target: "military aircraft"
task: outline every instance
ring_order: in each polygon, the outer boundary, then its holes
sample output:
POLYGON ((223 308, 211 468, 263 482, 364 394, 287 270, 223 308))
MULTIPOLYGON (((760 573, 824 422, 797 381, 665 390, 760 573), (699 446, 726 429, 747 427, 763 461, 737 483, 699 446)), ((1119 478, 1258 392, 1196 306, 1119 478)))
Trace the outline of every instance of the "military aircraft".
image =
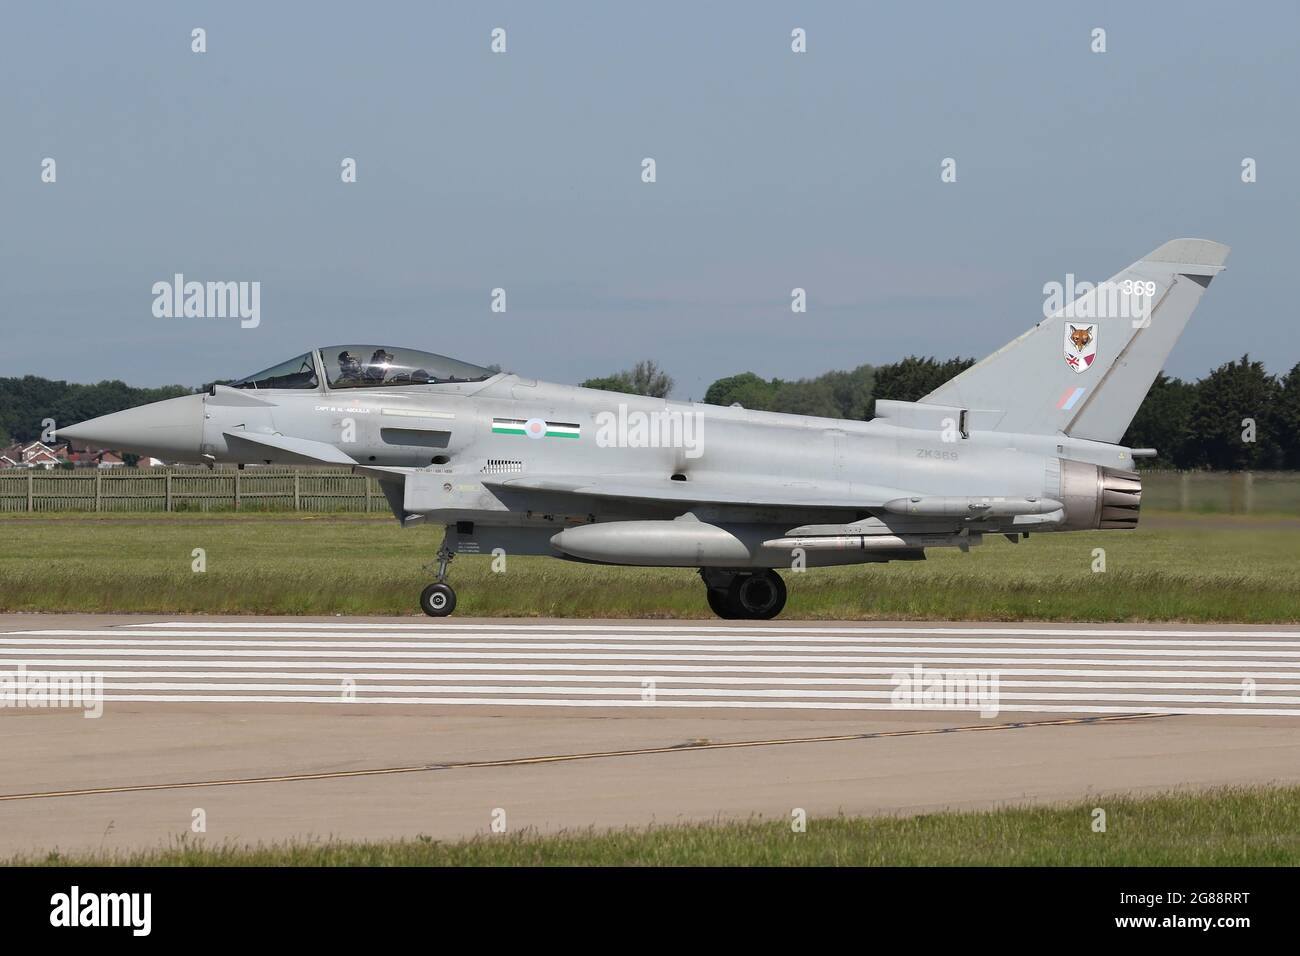
POLYGON ((1142 494, 1133 459, 1156 452, 1118 444, 1209 282, 1223 267, 1229 247, 1209 240, 1177 238, 1056 310, 1007 345, 916 402, 879 400, 872 421, 849 421, 680 402, 542 382, 409 348, 350 344, 315 349, 231 384, 93 419, 58 431, 59 437, 180 461, 251 464, 294 463, 341 465, 377 479, 395 518, 405 527, 428 523, 445 528, 434 581, 420 595, 421 608, 432 617, 450 614, 457 604, 447 568, 457 554, 534 554, 597 564, 698 568, 711 610, 722 618, 771 619, 786 603, 786 587, 777 570, 921 559, 930 547, 970 548, 992 533, 1017 541, 1036 532, 1134 528, 1142 494))

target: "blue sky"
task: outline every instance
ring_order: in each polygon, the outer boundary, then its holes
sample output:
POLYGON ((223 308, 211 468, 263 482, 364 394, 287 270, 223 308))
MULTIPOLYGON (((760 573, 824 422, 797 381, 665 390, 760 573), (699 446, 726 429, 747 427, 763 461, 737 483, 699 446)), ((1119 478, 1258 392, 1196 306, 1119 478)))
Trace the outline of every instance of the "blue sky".
POLYGON ((1168 364, 1172 373, 1194 377, 1247 351, 1280 373, 1300 359, 1289 282, 1300 245, 1295 100, 1300 9, 1295 4, 1171 3, 813 3, 43 3, 0 4, 0 330, 0 374, 183 385, 248 373, 318 344, 364 340, 422 348, 570 383, 654 358, 677 378, 676 398, 700 397, 713 379, 744 370, 792 378, 915 354, 984 356, 1041 317, 1044 282, 1105 278, 1171 237, 1196 236, 1227 242, 1235 250, 1168 364), (261 281, 261 325, 243 330, 236 319, 155 319, 150 286, 180 271, 189 279, 261 281), (807 288, 808 314, 790 313, 791 288, 807 288), (490 53, 490 30, 506 28, 508 53, 490 53), (191 28, 207 29, 208 53, 190 52, 191 28), (342 158, 358 160, 358 183, 340 182, 342 158), (940 183, 942 158, 957 159, 957 183, 940 183), (792 28, 807 30, 808 53, 790 52, 792 28), (1090 52, 1092 28, 1107 29, 1107 53, 1090 52), (1258 182, 1241 183, 1242 158, 1258 161, 1258 182), (42 158, 57 160, 57 183, 40 182, 42 158), (640 182, 642 158, 656 159, 658 182, 640 182), (489 311, 494 287, 507 290, 507 313, 489 311))

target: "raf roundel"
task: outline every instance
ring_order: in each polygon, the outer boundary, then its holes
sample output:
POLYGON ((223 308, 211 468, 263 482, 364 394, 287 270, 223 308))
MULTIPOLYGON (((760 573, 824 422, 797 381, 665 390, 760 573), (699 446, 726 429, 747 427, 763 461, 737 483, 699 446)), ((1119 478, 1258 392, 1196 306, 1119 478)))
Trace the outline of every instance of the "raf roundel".
POLYGON ((524 432, 529 438, 536 439, 540 439, 546 437, 548 428, 546 421, 536 418, 528 419, 524 424, 524 432))

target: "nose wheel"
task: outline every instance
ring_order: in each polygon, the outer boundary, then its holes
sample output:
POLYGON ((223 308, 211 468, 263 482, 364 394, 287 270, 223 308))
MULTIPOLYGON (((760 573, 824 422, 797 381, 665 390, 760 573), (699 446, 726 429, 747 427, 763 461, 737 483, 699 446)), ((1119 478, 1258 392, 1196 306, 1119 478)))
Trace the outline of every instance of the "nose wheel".
POLYGON ((456 592, 446 581, 448 567, 455 554, 444 541, 437 554, 437 580, 425 587, 420 594, 420 605, 423 612, 432 617, 441 617, 450 615, 456 607, 456 592))
POLYGON ((435 617, 447 616, 452 613, 456 605, 456 595, 454 590, 450 585, 440 582, 434 582, 422 590, 420 597, 420 604, 422 609, 427 615, 435 617))

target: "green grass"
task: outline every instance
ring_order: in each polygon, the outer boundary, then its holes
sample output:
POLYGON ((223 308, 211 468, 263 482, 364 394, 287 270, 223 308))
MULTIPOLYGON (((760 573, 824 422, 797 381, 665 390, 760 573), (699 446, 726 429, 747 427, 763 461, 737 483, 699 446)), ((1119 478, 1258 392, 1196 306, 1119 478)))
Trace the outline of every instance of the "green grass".
MULTIPOLYGON (((432 574, 424 569, 440 542, 440 528, 403 529, 379 516, 19 515, 0 518, 0 611, 411 615, 418 612, 415 599, 432 574), (193 549, 206 551, 206 573, 191 571, 193 549)), ((1300 622, 1300 520, 1187 516, 1133 532, 1043 534, 1014 545, 994 535, 969 553, 935 549, 928 560, 786 573, 790 594, 785 619, 927 619, 1300 622), (1093 573, 1093 548, 1106 549, 1106 573, 1093 573)), ((709 618, 702 586, 693 570, 601 567, 534 557, 507 557, 506 573, 493 573, 489 556, 460 556, 451 567, 460 615, 505 616, 709 618)))
POLYGON ((560 833, 544 836, 529 832, 443 843, 425 837, 383 842, 304 841, 247 846, 232 844, 211 845, 187 839, 158 850, 65 856, 57 853, 3 859, 4 865, 319 866, 751 865, 956 866, 1068 865, 1101 866, 1294 866, 1300 864, 1300 788, 1223 789, 1206 793, 1096 799, 1067 806, 1010 808, 985 812, 942 813, 902 817, 808 819, 806 832, 795 834, 787 820, 560 833), (1105 833, 1093 832, 1093 810, 1099 806, 1106 812, 1105 833))
POLYGON ((1234 473, 1194 471, 1185 473, 1187 481, 1184 485, 1184 473, 1148 470, 1142 472, 1144 509, 1177 510, 1183 502, 1184 486, 1188 510, 1205 514, 1222 514, 1243 512, 1249 507, 1252 514, 1300 514, 1300 473, 1282 471, 1262 471, 1253 473, 1249 491, 1245 474, 1240 472, 1234 473))

